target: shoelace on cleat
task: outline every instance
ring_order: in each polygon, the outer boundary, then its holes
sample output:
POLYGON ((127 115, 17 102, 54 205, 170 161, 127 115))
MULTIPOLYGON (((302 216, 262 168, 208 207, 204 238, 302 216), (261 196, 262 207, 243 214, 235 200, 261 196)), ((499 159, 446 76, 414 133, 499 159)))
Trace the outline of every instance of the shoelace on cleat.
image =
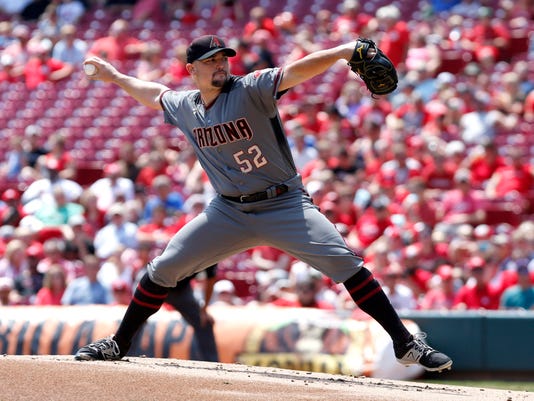
POLYGON ((426 337, 426 333, 417 333, 413 335, 413 337, 414 349, 421 354, 421 356, 430 354, 431 353, 436 351, 434 350, 423 341, 426 337))
POLYGON ((118 346, 113 343, 115 342, 111 339, 105 339, 88 345, 87 347, 98 351, 102 351, 110 349, 114 350, 112 351, 118 353, 118 346))

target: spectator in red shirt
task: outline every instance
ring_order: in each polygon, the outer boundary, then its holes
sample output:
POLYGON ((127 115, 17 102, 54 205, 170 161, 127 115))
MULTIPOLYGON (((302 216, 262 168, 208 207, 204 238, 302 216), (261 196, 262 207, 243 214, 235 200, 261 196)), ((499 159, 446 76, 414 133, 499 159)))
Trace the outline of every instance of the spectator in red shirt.
POLYGON ((276 27, 272 18, 268 17, 265 8, 261 6, 256 6, 251 9, 249 13, 249 21, 245 25, 243 29, 243 39, 250 40, 255 32, 259 30, 266 30, 271 34, 273 38, 278 38, 278 31, 276 27))
POLYGON ((424 106, 426 115, 426 119, 421 127, 420 134, 426 141, 432 141, 444 144, 459 138, 459 131, 457 125, 457 123, 452 116, 451 112, 453 108, 439 101, 431 101, 424 106))
POLYGON ((124 280, 119 278, 114 280, 111 286, 112 295, 113 299, 112 304, 117 305, 128 305, 131 299, 132 295, 132 290, 130 284, 124 280))
POLYGON ((18 75, 23 73, 24 66, 29 58, 28 48, 31 37, 31 33, 30 29, 26 24, 21 23, 14 26, 11 35, 14 40, 12 41, 3 49, 2 54, 11 56, 13 58, 14 62, 13 68, 15 69, 15 74, 18 75))
POLYGON ((458 291, 453 304, 453 308, 462 310, 469 309, 476 310, 480 309, 495 310, 499 308, 500 296, 500 292, 491 286, 489 282, 487 261, 478 256, 474 256, 468 260, 466 267, 469 273, 469 277, 464 285, 458 291))
POLYGON ((486 195, 491 199, 509 199, 516 200, 520 206, 524 209, 528 207, 528 199, 529 193, 534 187, 534 169, 532 165, 525 161, 526 156, 526 152, 522 144, 519 146, 510 146, 507 150, 507 154, 505 158, 505 165, 497 168, 490 178, 486 187, 486 195))
POLYGON ((390 213, 388 209, 389 201, 386 197, 378 197, 373 200, 371 206, 366 209, 360 217, 354 227, 349 233, 347 239, 348 244, 358 252, 364 250, 368 247, 383 234, 387 227, 389 227, 393 225, 391 221, 390 213))
POLYGON ((117 162, 113 162, 105 165, 103 169, 103 176, 92 183, 89 187, 90 191, 97 196, 97 201, 96 201, 98 209, 105 211, 115 203, 131 201, 135 199, 135 191, 134 182, 124 176, 125 172, 122 165, 117 162))
POLYGON ((62 305, 61 300, 67 285, 66 277, 64 269, 59 265, 52 265, 44 275, 42 288, 37 292, 34 304, 37 305, 62 305))
POLYGON ((259 30, 254 33, 250 41, 250 49, 257 60, 251 64, 251 71, 260 70, 267 68, 271 68, 277 65, 275 45, 271 33, 265 30, 259 30))
POLYGON ((75 269, 77 269, 76 263, 67 259, 64 254, 66 245, 64 238, 49 238, 43 244, 43 248, 44 256, 37 265, 37 271, 42 274, 46 274, 52 266, 60 266, 63 270, 66 276, 67 282, 69 282, 81 273, 75 269))
POLYGON ((331 223, 334 224, 338 223, 338 206, 336 202, 329 200, 323 200, 319 205, 320 210, 331 223))
POLYGON ((60 61, 51 57, 52 43, 47 40, 42 40, 34 45, 32 48, 32 55, 24 67, 24 74, 26 86, 28 89, 32 90, 38 87, 41 83, 49 81, 54 82, 61 80, 68 77, 73 73, 73 69, 72 65, 60 61))
POLYGON ((381 126, 382 122, 380 118, 372 118, 368 120, 363 120, 359 132, 361 138, 357 139, 352 146, 354 148, 364 156, 364 162, 366 169, 366 173, 369 175, 375 174, 382 164, 382 163, 386 161, 388 143, 381 139, 381 126))
POLYGON ((405 62, 406 57, 410 42, 410 33, 406 22, 401 19, 400 11, 397 6, 393 4, 381 7, 376 11, 376 17, 380 28, 384 32, 379 43, 379 47, 391 60, 396 67, 405 62))
POLYGON ((300 124, 301 127, 317 136, 320 132, 321 127, 320 122, 317 117, 321 105, 318 100, 311 98, 313 99, 305 100, 299 106, 298 113, 294 118, 295 121, 300 124))
POLYGON ((404 143, 398 142, 393 145, 391 150, 392 154, 392 158, 388 161, 384 162, 379 171, 379 177, 392 177, 394 185, 406 185, 410 179, 419 175, 422 166, 420 162, 414 158, 408 156, 406 146, 404 143))
POLYGON ((388 244, 387 238, 383 237, 374 242, 370 247, 366 248, 364 254, 366 262, 366 266, 372 271, 375 276, 380 277, 382 276, 392 261, 390 257, 390 250, 388 244))
POLYGON ((184 82, 184 79, 189 81, 190 74, 186 71, 186 55, 187 45, 183 44, 179 44, 173 49, 174 55, 165 75, 163 76, 162 81, 166 83, 174 85, 177 84, 183 85, 188 81, 184 82))
POLYGON ((406 69, 409 71, 419 71, 424 70, 431 76, 436 76, 439 71, 439 68, 441 64, 441 53, 439 48, 433 40, 432 27, 428 22, 423 22, 414 27, 410 36, 410 45, 407 51, 406 58, 406 69))
POLYGON ((164 75, 165 71, 162 65, 163 55, 163 50, 158 40, 154 40, 146 43, 146 44, 141 52, 139 61, 137 63, 135 73, 137 78, 148 81, 160 81, 164 75))
POLYGON ((292 257, 276 248, 268 246, 259 246, 251 250, 251 260, 258 269, 265 271, 269 271, 275 269, 280 270, 289 271, 291 262, 295 260, 292 257))
POLYGON ((98 197, 95 193, 88 189, 85 189, 80 197, 80 203, 84 208, 84 217, 86 221, 84 225, 84 231, 87 231, 88 235, 94 236, 99 229, 103 227, 106 223, 106 210, 98 208, 98 197))
POLYGON ((393 109, 391 104, 387 98, 383 97, 372 102, 364 102, 353 112, 357 113, 357 120, 360 124, 359 128, 363 127, 365 124, 369 124, 365 128, 368 130, 372 130, 375 128, 372 124, 378 124, 379 128, 387 127, 386 122, 387 116, 392 113, 393 109))
POLYGON ((480 7, 478 11, 478 18, 471 30, 466 30, 465 37, 472 45, 472 50, 479 61, 487 52, 491 52, 496 60, 502 59, 502 56, 507 54, 511 36, 509 29, 500 19, 494 18, 493 11, 490 7, 480 7))
POLYGON ((49 152, 38 159, 38 163, 44 166, 50 166, 55 165, 59 175, 59 177, 67 179, 75 179, 77 172, 77 165, 76 161, 72 156, 70 152, 66 147, 65 136, 62 132, 56 132, 49 137, 48 145, 49 152))
POLYGON ((455 188, 446 192, 443 196, 441 203, 441 207, 437 209, 437 220, 449 226, 456 226, 467 223, 473 225, 481 223, 485 219, 484 204, 484 199, 478 196, 476 190, 472 189, 471 182, 470 173, 467 169, 462 169, 457 171, 454 177, 455 184, 455 188))
POLYGON ((425 294, 429 288, 429 280, 431 279, 432 275, 431 271, 425 267, 426 263, 422 260, 424 256, 422 253, 422 245, 418 243, 413 243, 403 248, 402 258, 401 260, 404 267, 405 277, 405 283, 412 291, 417 299, 425 294))
POLYGON ((117 19, 110 26, 108 35, 95 40, 95 41, 89 50, 88 55, 94 55, 102 58, 108 61, 118 61, 122 62, 134 58, 132 59, 138 58, 144 49, 144 43, 129 34, 129 23, 123 19, 117 19))
POLYGON ((165 5, 167 8, 167 15, 172 15, 183 24, 191 25, 196 23, 201 17, 202 9, 204 5, 203 2, 196 2, 193 0, 184 0, 180 1, 176 1, 166 2, 165 5))
MULTIPOLYGON (((422 126, 427 122, 429 117, 425 102, 423 98, 419 92, 414 91, 415 86, 411 82, 407 82, 402 88, 402 92, 395 94, 393 100, 394 98, 395 111, 389 116, 395 116, 401 120, 404 128, 407 132, 416 132, 420 131, 422 126)), ((421 137, 417 134, 417 138, 421 139, 421 137)))
POLYGON ((146 243, 152 246, 161 246, 169 241, 174 234, 175 233, 171 226, 174 221, 167 218, 165 204, 159 203, 152 208, 149 220, 139 226, 137 233, 137 238, 139 243, 146 243))
POLYGON ((421 185, 422 190, 417 190, 408 194, 401 202, 401 214, 405 217, 405 226, 417 232, 416 228, 422 225, 428 227, 433 227, 436 222, 436 212, 433 199, 429 198, 425 193, 424 188, 424 184, 410 183, 410 188, 416 188, 421 185))
POLYGON ((354 190, 348 186, 342 186, 338 191, 339 196, 337 202, 338 208, 337 219, 336 223, 342 223, 349 231, 353 228, 357 221, 360 213, 357 206, 354 202, 354 190))
POLYGON ((149 189, 152 185, 154 178, 160 175, 165 175, 168 165, 167 161, 165 157, 161 152, 157 151, 152 151, 149 155, 149 157, 146 165, 141 168, 136 180, 135 184, 143 188, 149 189))
MULTIPOLYGON (((308 30, 301 30, 294 34, 294 39, 292 44, 291 51, 287 56, 285 60, 285 64, 290 63, 300 59, 311 53, 320 49, 320 47, 314 40, 314 36, 312 32, 308 30)), ((302 91, 295 91, 292 100, 297 100, 301 103, 305 97, 302 91)))
MULTIPOLYGON (((406 136, 404 139, 407 149, 407 156, 413 158, 420 162, 423 169, 432 162, 433 155, 431 153, 430 149, 433 149, 433 144, 431 141, 427 143, 419 134, 406 136)), ((420 173, 418 176, 421 177, 420 173)))
MULTIPOLYGON (((151 20, 162 21, 164 18, 164 10, 165 8, 160 0, 137 0, 133 6, 132 11, 132 19, 136 24, 141 25, 147 20, 151 20)), ((169 15, 173 15, 172 13, 169 15)))
POLYGON ((454 177, 457 166, 447 162, 447 159, 443 149, 437 149, 433 152, 431 152, 432 158, 429 164, 424 167, 422 173, 422 178, 424 181, 429 192, 435 195, 453 189, 455 185, 454 182, 454 177))
POLYGON ((252 46, 249 40, 240 39, 236 44, 237 55, 229 60, 232 74, 239 75, 244 75, 247 73, 252 71, 254 66, 258 62, 259 58, 258 54, 252 50, 252 46))
POLYGON ((9 54, 2 54, 0 58, 0 68, 1 66, 0 75, 0 83, 4 82, 13 83, 22 81, 22 76, 20 72, 15 67, 15 62, 14 57, 9 54))
POLYGON ((8 189, 4 191, 0 198, 0 226, 9 225, 14 227, 18 226, 21 220, 25 215, 22 205, 20 201, 20 193, 16 190, 12 188, 8 188, 8 189))
POLYGON ((341 12, 333 21, 331 30, 332 34, 332 39, 339 40, 343 40, 354 37, 354 35, 364 35, 368 30, 367 26, 372 19, 372 16, 362 11, 360 5, 359 0, 344 0, 341 6, 341 12))
POLYGON ((453 266, 444 264, 438 267, 434 276, 430 282, 430 289, 422 298, 419 304, 419 308, 423 310, 448 310, 452 309, 456 293, 455 279, 453 273, 453 266))
POLYGON ((495 172, 498 169, 505 166, 505 158, 499 154, 497 144, 493 141, 487 140, 480 146, 473 149, 473 150, 464 161, 463 166, 471 171, 472 185, 478 188, 485 188, 488 181, 495 172))
POLYGON ((278 33, 284 35, 287 37, 293 37, 297 32, 299 28, 296 17, 294 13, 290 11, 283 11, 278 14, 273 18, 273 22, 276 29, 278 33))
POLYGON ((316 17, 315 26, 316 37, 319 42, 326 41, 330 38, 334 38, 335 36, 332 31, 333 24, 332 15, 332 11, 328 9, 320 9, 315 16, 316 17))

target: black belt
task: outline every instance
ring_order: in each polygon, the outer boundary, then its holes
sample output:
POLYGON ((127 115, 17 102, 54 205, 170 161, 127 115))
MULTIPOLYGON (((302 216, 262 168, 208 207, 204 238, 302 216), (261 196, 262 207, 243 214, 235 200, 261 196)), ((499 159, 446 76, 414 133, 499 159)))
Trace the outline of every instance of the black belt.
POLYGON ((224 198, 235 202, 242 203, 248 203, 260 201, 276 197, 287 192, 288 192, 288 186, 284 184, 280 184, 269 187, 267 190, 247 195, 234 196, 220 195, 224 198))

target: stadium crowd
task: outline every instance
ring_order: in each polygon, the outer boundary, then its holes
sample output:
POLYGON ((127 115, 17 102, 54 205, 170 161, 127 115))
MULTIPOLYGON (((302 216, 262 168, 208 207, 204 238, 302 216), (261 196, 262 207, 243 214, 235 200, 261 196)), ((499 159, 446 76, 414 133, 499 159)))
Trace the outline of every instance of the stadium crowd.
MULTIPOLYGON (((0 1, 0 305, 127 304, 138 273, 162 248, 173 234, 204 207, 214 194, 182 134, 163 125, 163 117, 128 102, 121 93, 84 79, 80 65, 86 56, 96 54, 143 79, 159 81, 180 89, 191 85, 184 67, 185 49, 191 38, 203 33, 216 33, 228 39, 239 55, 231 59, 232 73, 241 74, 285 63, 326 45, 358 36, 372 37, 397 66, 400 82, 396 92, 375 100, 343 62, 304 86, 292 90, 279 101, 294 159, 310 195, 382 283, 397 309, 534 309, 534 6, 530 0, 471 0, 387 3, 382 1, 313 1, 305 7, 291 1, 131 1, 29 0, 16 2, 0 1)), ((341 287, 276 249, 261 246, 220 262, 212 302, 236 305, 269 304, 343 310, 349 298, 341 287)), ((202 287, 202 277, 196 277, 195 285, 202 287)))

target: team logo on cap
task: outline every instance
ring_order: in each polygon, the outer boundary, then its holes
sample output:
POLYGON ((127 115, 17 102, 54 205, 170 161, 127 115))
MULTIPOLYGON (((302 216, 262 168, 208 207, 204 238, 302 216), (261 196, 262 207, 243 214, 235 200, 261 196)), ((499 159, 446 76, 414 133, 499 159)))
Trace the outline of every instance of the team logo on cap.
POLYGON ((223 47, 223 46, 220 41, 218 37, 214 36, 212 36, 211 39, 210 48, 216 48, 223 47))

